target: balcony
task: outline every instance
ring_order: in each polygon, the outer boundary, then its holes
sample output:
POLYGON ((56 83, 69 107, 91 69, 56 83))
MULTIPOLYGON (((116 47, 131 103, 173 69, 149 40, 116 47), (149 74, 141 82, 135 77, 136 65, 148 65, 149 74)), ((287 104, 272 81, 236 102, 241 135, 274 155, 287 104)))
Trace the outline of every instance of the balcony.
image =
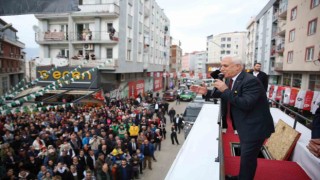
POLYGON ((279 12, 277 11, 275 11, 272 17, 273 22, 277 21, 278 20, 279 12))
POLYGON ((108 3, 106 4, 93 4, 79 5, 80 10, 81 9, 79 12, 75 12, 70 15, 74 18, 74 19, 91 16, 98 17, 118 17, 120 13, 120 9, 118 5, 113 3, 108 3))
POLYGON ((36 42, 40 44, 66 44, 70 42, 78 44, 87 43, 117 43, 119 39, 118 32, 112 31, 114 32, 106 31, 83 31, 82 33, 78 32, 68 32, 70 33, 64 32, 42 32, 36 33, 35 38, 36 38, 36 42))
POLYGON ((284 21, 280 21, 278 24, 277 33, 278 35, 284 37, 285 36, 286 28, 286 22, 284 21))
POLYGON ((287 16, 287 3, 283 3, 279 5, 279 17, 285 19, 287 16))
POLYGON ((271 57, 274 57, 276 53, 276 46, 275 45, 271 47, 271 54, 270 52, 271 57))
POLYGON ((284 42, 282 42, 276 46, 276 52, 279 54, 283 54, 284 50, 284 42))
MULTIPOLYGON (((100 70, 115 70, 118 65, 118 60, 116 59, 98 59, 94 60, 88 60, 88 63, 83 65, 83 67, 97 67, 101 65, 103 67, 99 67, 100 70)), ((83 64, 83 61, 81 60, 70 60, 71 67, 72 66, 77 66, 83 64)))
POLYGON ((275 71, 283 71, 283 62, 276 62, 274 68, 275 71))
POLYGON ((145 6, 144 9, 144 17, 149 17, 150 15, 150 9, 149 8, 145 6))

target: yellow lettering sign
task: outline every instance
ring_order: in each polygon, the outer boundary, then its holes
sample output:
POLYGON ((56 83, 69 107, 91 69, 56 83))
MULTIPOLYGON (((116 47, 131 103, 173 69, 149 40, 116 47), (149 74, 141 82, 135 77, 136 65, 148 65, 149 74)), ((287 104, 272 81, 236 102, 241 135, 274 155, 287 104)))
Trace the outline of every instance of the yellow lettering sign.
POLYGON ((43 71, 38 71, 41 77, 42 75, 43 77, 43 79, 47 79, 49 76, 47 72, 47 70, 41 70, 43 71))
POLYGON ((52 73, 52 77, 55 79, 60 79, 61 77, 61 72, 59 71, 55 71, 52 73))

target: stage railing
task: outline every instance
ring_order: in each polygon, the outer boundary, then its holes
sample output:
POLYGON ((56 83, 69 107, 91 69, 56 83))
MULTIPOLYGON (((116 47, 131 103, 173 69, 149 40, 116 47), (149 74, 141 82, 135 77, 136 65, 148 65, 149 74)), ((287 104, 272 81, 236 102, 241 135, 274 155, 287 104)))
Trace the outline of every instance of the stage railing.
MULTIPOLYGON (((216 140, 220 141, 219 142, 219 147, 218 156, 215 160, 215 162, 220 162, 220 180, 224 180, 225 179, 225 175, 224 158, 223 144, 222 137, 222 120, 221 107, 221 103, 220 103, 218 119, 217 118, 217 123, 219 126, 219 136, 216 140)), ((216 100, 218 100, 217 98, 216 100)))

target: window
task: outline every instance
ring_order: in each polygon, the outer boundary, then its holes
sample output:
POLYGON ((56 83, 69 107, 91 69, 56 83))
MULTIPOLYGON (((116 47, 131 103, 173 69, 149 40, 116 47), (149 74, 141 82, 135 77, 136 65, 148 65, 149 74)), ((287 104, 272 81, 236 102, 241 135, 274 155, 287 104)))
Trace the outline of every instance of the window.
POLYGON ((221 48, 225 48, 225 44, 221 44, 221 48))
POLYGON ((226 38, 221 38, 222 43, 223 42, 226 41, 226 38))
POLYGON ((231 48, 231 44, 227 44, 227 48, 231 48))
POLYGON ((291 86, 291 74, 287 73, 283 73, 283 85, 286 86, 291 86))
POLYGON ((230 51, 228 50, 227 49, 226 54, 230 54, 230 51))
POLYGON ((314 46, 310 47, 307 47, 306 49, 305 60, 308 61, 312 61, 314 56, 314 46))
POLYGON ((320 0, 311 0, 311 9, 312 9, 317 6, 319 5, 320 1, 320 0))
POLYGON ((130 61, 131 61, 131 49, 127 49, 127 60, 130 61))
POLYGON ((309 21, 308 26, 308 35, 312 35, 316 33, 317 23, 317 17, 316 19, 309 21))
POLYGON ((228 36, 227 41, 231 41, 231 37, 229 37, 228 36))
POLYGON ((225 54, 225 53, 224 49, 222 52, 221 50, 221 54, 225 54))
POLYGON ((106 54, 107 59, 112 59, 113 57, 113 49, 112 48, 108 48, 106 49, 107 55, 106 54))
POLYGON ((301 88, 301 86, 302 74, 293 74, 292 85, 294 87, 301 88))
POLYGON ((309 77, 309 88, 307 89, 310 89, 312 91, 320 91, 320 75, 312 74, 310 74, 309 77))
POLYGON ((295 39, 295 29, 294 29, 290 31, 289 34, 289 42, 293 42, 295 39))
POLYGON ((287 63, 292 63, 293 61, 293 51, 290 51, 288 52, 287 63))
POLYGON ((291 11, 291 15, 290 19, 292 20, 296 19, 297 15, 297 7, 294 7, 291 11))
POLYGON ((2 94, 5 94, 8 90, 8 78, 6 77, 2 77, 2 94))

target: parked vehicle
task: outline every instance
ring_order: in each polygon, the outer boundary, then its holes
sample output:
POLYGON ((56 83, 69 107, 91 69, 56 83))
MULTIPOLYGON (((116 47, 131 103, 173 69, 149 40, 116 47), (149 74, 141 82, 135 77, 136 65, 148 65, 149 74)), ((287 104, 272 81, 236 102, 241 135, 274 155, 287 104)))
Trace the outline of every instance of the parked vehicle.
POLYGON ((196 96, 193 100, 192 102, 199 103, 204 103, 205 102, 205 98, 204 100, 202 95, 196 95, 196 96))
POLYGON ((177 99, 176 98, 178 94, 179 93, 175 90, 167 90, 163 95, 163 100, 169 101, 173 101, 177 99))
POLYGON ((207 87, 211 87, 214 82, 214 79, 210 78, 212 79, 204 79, 201 81, 205 82, 205 83, 207 87))
POLYGON ((184 84, 180 84, 179 89, 178 88, 177 92, 180 96, 181 94, 184 90, 188 90, 188 87, 184 84))
POLYGON ((191 101, 195 98, 196 94, 193 92, 189 90, 184 90, 180 95, 180 100, 185 101, 191 101))
POLYGON ((192 102, 188 104, 183 114, 183 118, 184 128, 185 138, 187 138, 187 136, 191 130, 191 129, 199 114, 203 105, 203 103, 194 103, 192 102))

